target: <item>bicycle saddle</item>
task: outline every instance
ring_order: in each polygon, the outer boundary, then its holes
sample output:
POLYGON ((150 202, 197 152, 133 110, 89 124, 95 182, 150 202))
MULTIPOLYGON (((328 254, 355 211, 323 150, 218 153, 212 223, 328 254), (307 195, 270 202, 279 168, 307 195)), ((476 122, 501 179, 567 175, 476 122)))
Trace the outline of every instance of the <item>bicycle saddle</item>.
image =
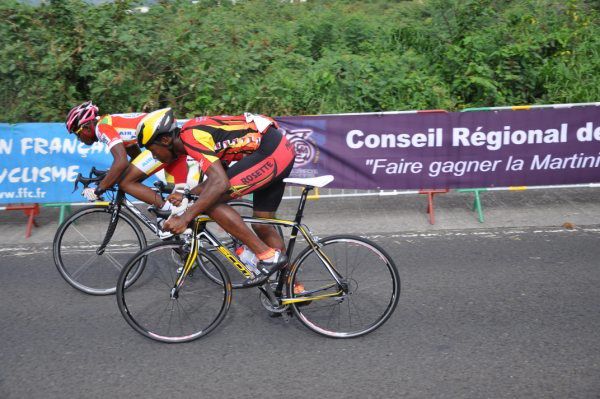
POLYGON ((318 187, 320 188, 325 186, 334 180, 334 176, 330 175, 324 175, 320 176, 311 178, 285 178, 283 181, 287 183, 295 184, 305 186, 318 187))

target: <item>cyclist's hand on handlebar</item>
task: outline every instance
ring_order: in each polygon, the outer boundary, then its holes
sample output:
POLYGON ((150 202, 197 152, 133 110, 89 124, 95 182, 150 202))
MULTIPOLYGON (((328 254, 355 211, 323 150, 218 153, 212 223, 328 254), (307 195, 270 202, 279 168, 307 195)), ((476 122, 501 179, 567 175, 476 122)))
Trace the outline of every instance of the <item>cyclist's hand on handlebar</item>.
POLYGON ((181 216, 177 216, 173 215, 165 222, 163 226, 163 230, 169 231, 175 234, 181 234, 185 231, 188 226, 188 222, 185 218, 181 216))
POLYGON ((97 200, 98 200, 98 196, 95 193, 95 188, 89 187, 83 189, 81 195, 87 199, 88 201, 93 202, 97 200))
POLYGON ((186 184, 182 183, 179 183, 174 186, 172 193, 167 197, 167 201, 168 201, 175 206, 178 207, 182 205, 182 201, 185 196, 186 188, 186 184))
POLYGON ((172 207, 171 210, 171 214, 174 215, 179 216, 183 214, 186 210, 189 204, 189 199, 185 197, 181 200, 180 205, 172 207))
POLYGON ((183 193, 178 192, 174 192, 168 196, 166 200, 170 202, 172 204, 177 207, 181 205, 183 197, 183 193))

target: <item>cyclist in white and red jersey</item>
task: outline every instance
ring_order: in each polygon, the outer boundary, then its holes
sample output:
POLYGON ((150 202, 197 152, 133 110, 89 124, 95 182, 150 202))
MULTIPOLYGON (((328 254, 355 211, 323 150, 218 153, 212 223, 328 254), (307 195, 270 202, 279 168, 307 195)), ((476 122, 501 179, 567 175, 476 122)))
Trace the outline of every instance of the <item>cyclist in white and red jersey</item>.
POLYGON ((113 157, 113 162, 108 172, 96 188, 86 188, 81 194, 89 200, 94 201, 108 189, 118 182, 122 190, 140 200, 153 205, 160 209, 170 209, 170 204, 162 199, 156 192, 141 183, 142 180, 164 168, 168 183, 172 182, 179 186, 184 186, 187 179, 188 169, 185 159, 166 166, 154 158, 149 150, 142 151, 137 143, 136 128, 138 124, 147 114, 143 113, 115 114, 98 117, 98 107, 89 101, 72 108, 67 116, 66 125, 68 131, 77 135, 78 139, 88 145, 98 141, 107 145, 113 157), (131 159, 131 168, 127 157, 131 159))

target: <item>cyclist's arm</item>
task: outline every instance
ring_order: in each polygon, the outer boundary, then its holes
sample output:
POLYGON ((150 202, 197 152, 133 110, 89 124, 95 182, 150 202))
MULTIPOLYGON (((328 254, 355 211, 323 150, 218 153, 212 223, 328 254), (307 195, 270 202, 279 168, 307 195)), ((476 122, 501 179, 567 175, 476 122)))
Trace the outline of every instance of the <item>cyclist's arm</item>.
POLYGON ((104 191, 112 187, 120 178, 123 174, 127 168, 129 164, 127 157, 127 153, 125 147, 122 142, 117 144, 113 145, 110 151, 113 157, 113 162, 107 174, 98 185, 99 188, 104 191))
POLYGON ((113 186, 120 178, 124 173, 128 166, 129 162, 127 158, 127 153, 125 145, 118 132, 110 123, 111 119, 108 115, 100 121, 96 126, 95 133, 98 141, 106 145, 110 151, 113 157, 113 162, 108 172, 101 182, 98 185, 98 189, 105 191, 113 186))
POLYGON ((205 172, 208 179, 200 185, 191 190, 192 195, 193 194, 199 195, 198 199, 188 208, 182 216, 186 223, 191 222, 195 217, 209 209, 220 200, 230 187, 230 181, 223 167, 220 162, 213 162, 205 172))
POLYGON ((214 205, 230 187, 230 183, 226 173, 217 156, 213 149, 215 145, 212 135, 199 127, 188 130, 184 130, 180 136, 187 154, 199 162, 200 169, 207 175, 207 180, 202 184, 191 191, 195 194, 201 194, 198 199, 186 211, 180 218, 187 223, 192 221, 194 217, 205 211, 214 205))

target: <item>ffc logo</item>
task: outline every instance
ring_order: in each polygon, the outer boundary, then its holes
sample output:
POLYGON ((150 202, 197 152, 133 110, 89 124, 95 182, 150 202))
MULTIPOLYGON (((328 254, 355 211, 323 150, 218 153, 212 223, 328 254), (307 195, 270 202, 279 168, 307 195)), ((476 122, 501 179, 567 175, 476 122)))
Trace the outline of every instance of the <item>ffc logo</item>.
POLYGON ((318 155, 318 150, 313 140, 308 138, 312 135, 313 131, 308 129, 296 129, 292 130, 286 130, 286 137, 294 147, 295 153, 295 167, 298 167, 306 165, 312 162, 318 155))

